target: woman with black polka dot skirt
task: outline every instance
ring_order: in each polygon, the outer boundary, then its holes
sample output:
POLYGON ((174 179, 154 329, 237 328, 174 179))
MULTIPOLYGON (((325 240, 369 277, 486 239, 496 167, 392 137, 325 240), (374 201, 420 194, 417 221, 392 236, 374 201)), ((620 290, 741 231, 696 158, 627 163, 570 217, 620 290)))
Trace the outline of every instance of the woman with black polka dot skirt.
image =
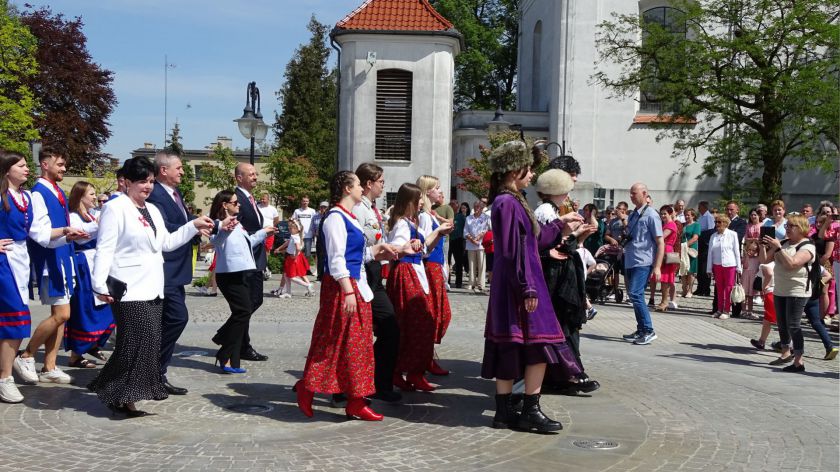
POLYGON ((129 417, 146 416, 145 412, 136 409, 135 402, 143 400, 160 400, 168 397, 159 372, 162 302, 164 294, 163 254, 190 242, 199 232, 208 233, 213 226, 213 221, 206 217, 194 219, 172 233, 167 231, 160 211, 146 200, 152 189, 154 181, 154 164, 146 157, 135 157, 126 162, 123 168, 127 187, 126 193, 108 202, 102 212, 92 278, 92 287, 98 298, 111 304, 117 328, 117 336, 115 350, 99 374, 88 386, 106 406, 129 417), (118 288, 113 279, 126 283, 124 293, 111 293, 118 288))

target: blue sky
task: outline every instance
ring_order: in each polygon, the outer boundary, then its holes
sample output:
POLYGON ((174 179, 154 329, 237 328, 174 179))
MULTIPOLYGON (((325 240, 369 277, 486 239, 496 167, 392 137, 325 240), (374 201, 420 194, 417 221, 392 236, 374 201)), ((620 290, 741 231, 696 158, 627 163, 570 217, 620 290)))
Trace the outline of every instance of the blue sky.
POLYGON ((82 18, 90 52, 95 62, 115 73, 114 88, 119 103, 110 118, 112 136, 103 150, 121 159, 129 157, 129 152, 149 141, 160 147, 164 139, 164 55, 175 67, 168 70, 168 128, 178 119, 185 148, 201 149, 222 135, 234 138, 234 147, 246 148, 248 144, 238 131, 232 120, 241 116, 248 82, 256 81, 261 93, 262 110, 266 123, 273 124, 275 111, 281 109, 274 93, 282 86, 285 67, 297 47, 310 39, 306 26, 312 14, 322 23, 333 25, 361 4, 364 0, 258 0, 240 1, 226 0, 67 0, 37 1, 11 0, 20 8, 27 2, 37 7, 50 6, 54 12, 82 18))

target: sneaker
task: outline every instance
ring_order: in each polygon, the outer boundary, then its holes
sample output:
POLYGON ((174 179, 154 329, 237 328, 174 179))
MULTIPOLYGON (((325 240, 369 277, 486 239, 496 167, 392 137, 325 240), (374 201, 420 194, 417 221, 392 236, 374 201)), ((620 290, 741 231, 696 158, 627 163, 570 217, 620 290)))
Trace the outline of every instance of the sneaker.
POLYGON ((278 295, 278 298, 287 299, 291 298, 291 294, 287 293, 283 293, 278 295))
POLYGON ((72 382, 72 377, 65 373, 57 367, 55 369, 48 371, 44 372, 44 371, 38 373, 38 378, 39 382, 45 383, 49 383, 68 384, 72 382))
POLYGON ((307 290, 305 296, 310 297, 312 296, 314 292, 313 289, 313 284, 311 283, 307 286, 307 290))
POLYGON ((10 376, 4 379, 0 379, 0 400, 7 403, 19 403, 23 401, 24 397, 19 391, 12 376, 10 376))
POLYGON ((591 320, 596 316, 598 312, 594 307, 590 307, 587 311, 587 320, 591 320))
POLYGON ((730 315, 726 313, 721 313, 718 317, 719 319, 724 320, 729 319, 730 317, 730 315))
POLYGON ((633 343, 637 345, 646 345, 657 339, 657 336, 654 331, 650 331, 650 332, 642 334, 635 339, 633 343))
POLYGON ((759 296, 758 297, 754 297, 753 301, 754 305, 759 305, 763 306, 764 302, 763 301, 763 297, 759 296))
POLYGON ((833 347, 835 348, 827 349, 825 355, 824 360, 832 360, 837 356, 838 352, 838 347, 833 347))
POLYGON ((33 357, 25 358, 18 356, 14 359, 13 366, 13 370, 24 383, 37 383, 39 379, 35 366, 35 360, 33 357))
POLYGON ((668 305, 668 309, 677 309, 678 307, 677 303, 674 301, 669 301, 668 305))
POLYGON ((635 341, 636 338, 640 336, 640 331, 636 331, 630 334, 624 335, 621 337, 626 341, 631 342, 635 341))

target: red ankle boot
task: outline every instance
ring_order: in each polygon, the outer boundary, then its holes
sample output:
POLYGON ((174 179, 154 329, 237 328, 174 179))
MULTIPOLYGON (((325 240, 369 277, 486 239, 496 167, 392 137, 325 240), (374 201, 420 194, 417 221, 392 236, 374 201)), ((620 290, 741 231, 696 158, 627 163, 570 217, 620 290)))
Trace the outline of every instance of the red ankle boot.
POLYGON ((347 405, 345 411, 348 419, 359 419, 365 421, 380 421, 384 418, 383 415, 374 412, 365 402, 364 398, 357 397, 353 397, 348 399, 347 405))
POLYGON ((296 393, 298 406, 305 416, 309 417, 313 416, 312 404, 314 396, 314 393, 308 390, 304 385, 302 380, 300 380, 294 385, 294 390, 296 393))
POLYGON ((397 372, 393 376, 393 385, 401 390, 406 392, 415 391, 414 387, 402 377, 402 374, 397 372))
POLYGON ((439 365, 435 359, 432 359, 431 363, 427 370, 433 375, 440 376, 447 376, 451 372, 443 368, 439 365))
POLYGON ((429 383, 425 378, 422 373, 417 374, 408 374, 406 379, 412 386, 418 390, 430 392, 435 390, 435 387, 429 383))

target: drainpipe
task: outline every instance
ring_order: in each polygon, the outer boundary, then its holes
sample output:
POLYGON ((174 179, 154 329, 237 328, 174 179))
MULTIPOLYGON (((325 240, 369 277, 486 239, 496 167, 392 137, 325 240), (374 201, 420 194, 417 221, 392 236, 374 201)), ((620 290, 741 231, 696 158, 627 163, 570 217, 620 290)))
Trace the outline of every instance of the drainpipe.
POLYGON ((340 67, 341 63, 341 50, 331 35, 330 41, 332 48, 337 51, 337 65, 336 69, 337 73, 336 80, 337 81, 336 86, 337 87, 336 94, 336 171, 340 170, 339 165, 340 159, 339 155, 340 151, 340 125, 341 95, 341 71, 340 67))

